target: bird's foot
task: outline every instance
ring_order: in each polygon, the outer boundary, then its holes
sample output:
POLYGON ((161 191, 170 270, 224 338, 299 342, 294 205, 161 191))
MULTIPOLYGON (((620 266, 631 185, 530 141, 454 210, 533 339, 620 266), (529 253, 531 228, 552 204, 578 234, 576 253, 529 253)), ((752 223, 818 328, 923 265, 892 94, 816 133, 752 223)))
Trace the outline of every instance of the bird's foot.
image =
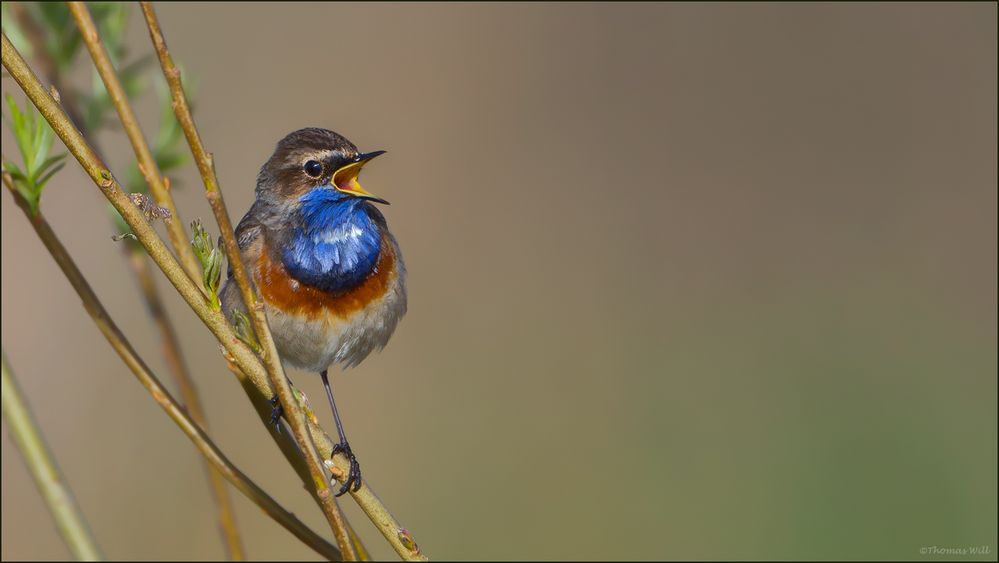
POLYGON ((347 477, 339 491, 334 495, 338 497, 349 491, 356 492, 360 487, 362 482, 359 464, 348 443, 344 441, 335 445, 332 450, 331 459, 335 457, 338 453, 343 453, 347 458, 349 462, 349 469, 347 477))
POLYGON ((280 403, 278 395, 276 393, 269 401, 272 407, 270 422, 271 424, 276 426, 280 432, 280 420, 283 414, 283 408, 280 403))

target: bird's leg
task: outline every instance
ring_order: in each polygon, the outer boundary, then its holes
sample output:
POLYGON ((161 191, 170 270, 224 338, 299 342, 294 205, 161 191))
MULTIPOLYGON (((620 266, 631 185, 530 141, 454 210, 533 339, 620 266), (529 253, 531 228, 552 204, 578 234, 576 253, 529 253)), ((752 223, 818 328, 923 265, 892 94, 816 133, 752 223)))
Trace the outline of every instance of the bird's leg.
POLYGON ((270 422, 271 424, 276 426, 279 432, 281 428, 280 421, 283 414, 283 408, 280 403, 278 395, 275 393, 269 401, 272 407, 270 422))
POLYGON ((351 490, 355 491, 359 490, 361 483, 361 475, 358 462, 352 451, 346 438, 328 379, 327 371, 323 370, 320 374, 322 378, 331 407, 333 414, 339 437, 339 443, 334 446, 331 454, 331 458, 342 452, 348 458, 350 465, 348 475, 340 490, 334 495, 338 497, 351 490))
MULTIPOLYGON (((272 409, 270 420, 271 424, 276 426, 279 433, 282 427, 281 423, 281 419, 284 414, 284 410, 280 402, 280 400, 276 392, 275 392, 273 396, 269 399, 272 409)), ((294 390, 294 386, 291 380, 285 376, 290 387, 294 390)))

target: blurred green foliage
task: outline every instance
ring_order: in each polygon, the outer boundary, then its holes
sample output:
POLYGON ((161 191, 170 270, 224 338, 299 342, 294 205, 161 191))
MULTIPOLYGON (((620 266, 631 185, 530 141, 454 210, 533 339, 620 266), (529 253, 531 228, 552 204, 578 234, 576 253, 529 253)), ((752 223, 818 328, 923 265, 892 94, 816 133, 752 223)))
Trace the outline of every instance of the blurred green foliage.
POLYGON ((23 169, 12 162, 4 161, 4 167, 11 176, 15 187, 28 204, 32 214, 37 214, 42 191, 47 183, 65 164, 64 159, 67 154, 49 155, 54 139, 54 132, 34 106, 29 104, 23 112, 13 98, 8 94, 5 99, 10 115, 7 119, 8 124, 15 137, 23 162, 23 169))
MULTIPOLYGON (((78 124, 93 144, 94 133, 116 125, 112 101, 96 69, 92 65, 89 89, 81 91, 63 80, 76 61, 83 45, 82 38, 65 3, 23 2, 17 7, 24 12, 18 13, 7 3, 3 4, 3 29, 17 49, 27 56, 45 57, 49 63, 59 88, 71 94, 62 100, 63 104, 74 104, 69 110, 81 120, 78 124), (35 45, 40 45, 41 54, 33 49, 32 33, 37 35, 35 45), (17 16, 29 20, 21 22, 17 16)), ((125 39, 131 5, 118 2, 91 2, 87 5, 128 98, 134 100, 145 94, 151 77, 159 102, 159 121, 151 149, 163 176, 179 169, 189 161, 181 130, 173 114, 168 88, 159 73, 145 74, 153 60, 152 53, 136 58, 130 58, 125 39)), ((148 193, 148 187, 135 159, 130 159, 122 184, 130 192, 148 193)), ((110 204, 109 209, 119 233, 130 229, 110 204)))

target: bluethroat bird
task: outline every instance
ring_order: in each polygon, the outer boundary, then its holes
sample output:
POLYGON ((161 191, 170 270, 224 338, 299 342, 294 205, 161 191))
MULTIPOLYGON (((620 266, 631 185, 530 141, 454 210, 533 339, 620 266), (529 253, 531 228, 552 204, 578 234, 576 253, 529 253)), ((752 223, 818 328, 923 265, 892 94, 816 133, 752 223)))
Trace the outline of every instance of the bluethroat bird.
MULTIPOLYGON (((334 363, 350 368, 363 360, 374 350, 383 348, 407 309, 406 273, 399 247, 382 214, 372 203, 389 203, 365 191, 356 180, 364 165, 385 151, 359 153, 355 145, 335 132, 318 128, 306 128, 291 133, 281 140, 258 174, 254 202, 235 230, 242 258, 265 306, 266 315, 279 353, 285 364, 321 374, 340 439, 332 453, 343 452, 350 461, 350 471, 337 495, 361 487, 360 467, 348 444, 326 372, 334 363)), ((221 293, 223 309, 231 322, 237 311, 247 312, 230 270, 221 293)))

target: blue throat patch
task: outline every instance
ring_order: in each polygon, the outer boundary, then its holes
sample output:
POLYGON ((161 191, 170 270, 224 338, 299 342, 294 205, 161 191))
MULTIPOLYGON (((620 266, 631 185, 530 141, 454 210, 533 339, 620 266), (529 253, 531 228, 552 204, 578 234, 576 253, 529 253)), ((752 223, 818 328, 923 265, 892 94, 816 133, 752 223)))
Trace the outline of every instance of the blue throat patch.
POLYGON ((378 225, 371 218, 367 209, 370 205, 362 200, 343 194, 327 186, 311 189, 300 198, 300 220, 282 254, 282 261, 289 274, 300 282, 326 291, 343 292, 355 287, 364 281, 374 269, 380 253, 382 237, 378 225))

